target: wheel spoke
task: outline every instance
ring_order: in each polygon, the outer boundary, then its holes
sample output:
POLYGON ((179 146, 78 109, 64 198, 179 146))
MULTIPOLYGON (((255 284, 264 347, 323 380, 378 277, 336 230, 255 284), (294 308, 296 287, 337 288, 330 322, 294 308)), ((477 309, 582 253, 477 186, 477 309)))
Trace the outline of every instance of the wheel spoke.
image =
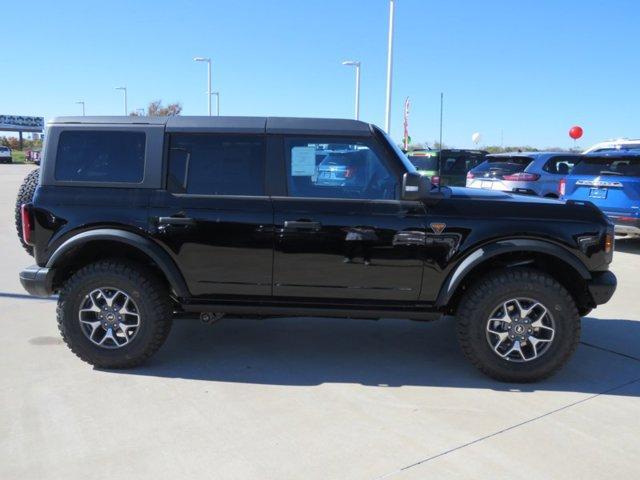
POLYGON ((513 344, 511 348, 505 352, 502 356, 505 358, 509 357, 510 354, 514 352, 518 352, 523 361, 527 359, 526 358, 522 350, 520 341, 516 340, 513 344))
POLYGON ((98 345, 104 345, 107 340, 111 340, 117 345, 119 344, 113 334, 113 330, 110 328, 108 328, 105 334, 102 339, 98 342, 98 345))
POLYGON ((97 329, 101 326, 101 322, 99 321, 94 321, 80 320, 80 322, 86 325, 90 326, 91 330, 89 336, 91 339, 94 335, 97 329))

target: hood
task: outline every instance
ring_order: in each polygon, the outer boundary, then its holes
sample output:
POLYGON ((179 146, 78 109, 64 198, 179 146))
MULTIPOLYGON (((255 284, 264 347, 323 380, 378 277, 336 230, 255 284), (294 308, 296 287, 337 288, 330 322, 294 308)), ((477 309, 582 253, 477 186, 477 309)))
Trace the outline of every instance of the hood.
POLYGON ((539 197, 538 196, 514 194, 501 191, 461 187, 448 187, 451 193, 451 198, 458 198, 484 200, 501 200, 510 202, 542 204, 562 204, 566 202, 555 199, 539 197))
POLYGON ((521 218, 538 219, 544 221, 560 221, 569 220, 596 222, 602 224, 608 223, 605 216, 599 208, 590 201, 571 202, 529 195, 522 195, 490 190, 477 189, 462 187, 444 187, 445 197, 454 200, 475 200, 472 204, 474 209, 489 217, 521 218))

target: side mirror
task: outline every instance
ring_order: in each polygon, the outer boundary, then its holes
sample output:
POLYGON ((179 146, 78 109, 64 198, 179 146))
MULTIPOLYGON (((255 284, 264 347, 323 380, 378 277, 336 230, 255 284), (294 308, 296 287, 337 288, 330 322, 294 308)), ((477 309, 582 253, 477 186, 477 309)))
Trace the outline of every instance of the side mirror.
POLYGON ((429 196, 430 186, 430 179, 421 175, 416 172, 407 172, 403 174, 402 183, 402 189, 401 196, 402 200, 416 201, 424 199, 429 196))

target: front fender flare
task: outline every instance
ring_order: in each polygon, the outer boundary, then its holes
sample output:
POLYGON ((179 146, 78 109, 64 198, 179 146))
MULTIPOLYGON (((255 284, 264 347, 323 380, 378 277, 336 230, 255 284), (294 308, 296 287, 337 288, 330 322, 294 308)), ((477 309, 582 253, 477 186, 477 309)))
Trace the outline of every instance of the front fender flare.
POLYGON ((113 241, 123 243, 133 247, 150 257, 153 261, 164 274, 173 289, 179 297, 186 298, 190 296, 188 288, 182 274, 169 254, 158 245, 150 240, 138 234, 125 230, 101 228, 82 232, 64 241, 53 253, 49 258, 46 265, 47 268, 55 268, 62 263, 66 256, 74 249, 90 242, 97 241, 113 241))
POLYGON ((580 276, 586 280, 591 279, 591 274, 584 264, 574 255, 562 247, 547 241, 532 239, 511 239, 498 241, 479 247, 466 256, 448 276, 441 288, 436 301, 436 307, 445 307, 449 302, 457 289, 468 274, 479 265, 498 255, 513 252, 530 252, 541 253, 555 257, 569 265, 578 272, 580 276))

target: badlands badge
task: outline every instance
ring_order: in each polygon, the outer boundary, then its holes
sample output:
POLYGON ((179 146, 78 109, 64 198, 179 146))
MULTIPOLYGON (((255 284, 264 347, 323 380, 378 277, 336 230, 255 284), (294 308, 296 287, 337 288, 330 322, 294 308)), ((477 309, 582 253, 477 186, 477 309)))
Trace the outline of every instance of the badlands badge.
POLYGON ((441 234, 446 227, 446 224, 444 223, 431 223, 430 226, 432 230, 433 230, 435 234, 441 234))

